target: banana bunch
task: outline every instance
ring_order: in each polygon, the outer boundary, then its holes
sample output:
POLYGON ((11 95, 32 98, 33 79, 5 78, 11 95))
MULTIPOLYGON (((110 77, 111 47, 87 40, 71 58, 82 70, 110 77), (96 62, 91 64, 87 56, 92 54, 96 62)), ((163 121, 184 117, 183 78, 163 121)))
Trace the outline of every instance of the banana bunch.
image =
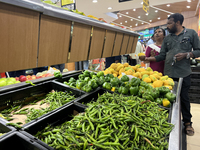
POLYGON ((143 53, 138 53, 138 56, 145 56, 145 54, 143 53))

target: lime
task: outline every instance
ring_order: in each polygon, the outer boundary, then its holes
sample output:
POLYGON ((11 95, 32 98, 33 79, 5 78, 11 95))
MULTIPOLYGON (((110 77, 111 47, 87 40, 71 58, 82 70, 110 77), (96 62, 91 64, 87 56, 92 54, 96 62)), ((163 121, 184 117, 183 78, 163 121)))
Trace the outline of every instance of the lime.
MULTIPOLYGON (((0 87, 5 86, 7 85, 5 84, 7 84, 5 80, 0 80, 0 87)), ((3 78, 2 77, 2 79, 3 79, 3 78)))

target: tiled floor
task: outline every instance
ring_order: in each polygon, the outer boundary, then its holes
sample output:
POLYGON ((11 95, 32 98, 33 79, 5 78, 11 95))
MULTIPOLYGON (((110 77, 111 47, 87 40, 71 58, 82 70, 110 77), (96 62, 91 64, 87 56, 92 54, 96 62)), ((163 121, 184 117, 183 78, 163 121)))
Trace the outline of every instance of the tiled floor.
POLYGON ((200 104, 197 104, 191 103, 191 111, 193 118, 192 116, 193 127, 195 131, 195 132, 194 136, 187 136, 187 150, 200 150, 200 104))

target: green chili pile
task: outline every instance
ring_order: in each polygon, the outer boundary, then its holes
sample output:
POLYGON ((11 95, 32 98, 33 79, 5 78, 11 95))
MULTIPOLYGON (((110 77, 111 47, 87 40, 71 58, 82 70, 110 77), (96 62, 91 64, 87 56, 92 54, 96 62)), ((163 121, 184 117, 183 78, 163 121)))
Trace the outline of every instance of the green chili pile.
POLYGON ((120 149, 118 150, 124 149, 129 150, 127 149, 149 150, 153 149, 158 150, 164 150, 168 149, 168 144, 167 140, 169 134, 173 128, 172 124, 168 123, 168 110, 162 109, 154 102, 137 97, 133 96, 129 96, 125 97, 121 95, 114 93, 105 93, 99 97, 96 102, 87 103, 88 107, 84 112, 76 116, 70 121, 68 121, 58 126, 48 126, 43 130, 38 132, 35 136, 46 143, 50 146, 56 149, 79 150, 94 149, 92 150, 101 149, 109 149, 113 150, 120 149))

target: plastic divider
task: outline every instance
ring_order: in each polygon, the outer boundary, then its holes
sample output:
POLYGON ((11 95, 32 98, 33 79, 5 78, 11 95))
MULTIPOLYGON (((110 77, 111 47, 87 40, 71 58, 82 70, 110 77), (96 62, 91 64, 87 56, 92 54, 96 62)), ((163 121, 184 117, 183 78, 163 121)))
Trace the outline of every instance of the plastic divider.
POLYGON ((0 140, 4 137, 12 132, 12 131, 16 131, 16 129, 15 128, 11 126, 8 126, 5 124, 10 123, 8 121, 0 117, 0 133, 4 133, 2 134, 4 135, 0 136, 0 140))

